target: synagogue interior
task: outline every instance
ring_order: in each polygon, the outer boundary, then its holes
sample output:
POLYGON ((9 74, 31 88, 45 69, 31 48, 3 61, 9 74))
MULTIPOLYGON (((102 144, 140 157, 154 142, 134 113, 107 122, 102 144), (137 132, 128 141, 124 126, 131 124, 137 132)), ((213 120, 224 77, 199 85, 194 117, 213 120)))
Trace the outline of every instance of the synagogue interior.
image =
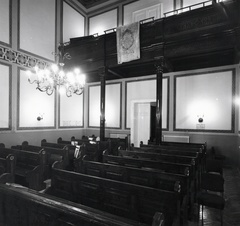
POLYGON ((0 162, 0 226, 41 226, 45 225, 70 226, 189 226, 209 225, 240 226, 240 18, 240 0, 28 0, 0 0, 0 7, 0 162))

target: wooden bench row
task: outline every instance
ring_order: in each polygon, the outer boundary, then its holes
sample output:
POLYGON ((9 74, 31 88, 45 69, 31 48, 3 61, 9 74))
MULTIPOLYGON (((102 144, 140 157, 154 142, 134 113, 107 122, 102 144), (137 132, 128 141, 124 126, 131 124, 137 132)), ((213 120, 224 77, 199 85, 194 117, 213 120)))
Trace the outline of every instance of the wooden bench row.
POLYGON ((35 153, 22 150, 19 150, 10 148, 6 148, 2 145, 0 148, 0 157, 7 156, 10 154, 15 157, 14 158, 13 166, 12 173, 13 171, 14 182, 21 184, 24 186, 30 187, 30 188, 38 190, 44 189, 44 182, 43 184, 44 179, 43 176, 44 168, 46 164, 46 153, 44 150, 40 150, 40 151, 35 153))
MULTIPOLYGON (((187 170, 182 171, 182 164, 174 162, 161 162, 161 168, 157 168, 156 160, 152 160, 142 159, 144 155, 137 159, 127 157, 119 157, 125 160, 118 162, 111 157, 118 157, 120 156, 111 156, 106 152, 102 157, 103 163, 107 157, 107 159, 111 158, 109 163, 124 165, 117 168, 122 168, 121 174, 116 168, 107 166, 109 170, 100 168, 99 175, 92 176, 80 173, 72 172, 63 169, 64 164, 62 160, 54 163, 51 176, 52 181, 52 185, 47 191, 47 193, 61 198, 67 199, 114 214, 119 216, 124 217, 150 225, 152 221, 155 211, 164 212, 166 225, 179 224, 183 219, 183 215, 181 207, 184 203, 182 193, 173 189, 173 181, 175 186, 179 181, 174 181, 173 179, 159 178, 158 182, 152 183, 154 177, 144 185, 143 180, 135 169, 135 175, 132 167, 141 167, 140 171, 145 172, 147 168, 151 171, 155 171, 152 168, 159 172, 164 171, 166 176, 167 171, 170 175, 181 173, 188 177, 192 177, 193 170, 189 165, 187 170), (123 176, 126 172, 127 167, 132 169, 128 171, 130 175, 129 177, 123 176), (161 202, 156 204, 156 200, 161 202), (178 169, 175 172, 176 165, 178 169), (104 202, 103 206, 99 205, 104 202), (183 174, 187 172, 187 175, 183 174), (111 177, 107 179, 109 175, 111 177), (169 202, 171 199, 171 205, 169 202)), ((96 173, 99 168, 96 170, 96 162, 91 171, 96 173)), ((82 169, 83 163, 78 167, 82 169)), ((86 163, 87 159, 81 161, 86 163)), ((47 142, 44 140, 45 143, 47 147, 47 142)), ((147 177, 147 173, 143 175, 147 177)))
POLYGON ((114 180, 145 186, 163 190, 179 193, 179 201, 181 206, 180 211, 181 218, 181 222, 185 222, 188 218, 189 193, 188 188, 189 177, 185 175, 175 174, 170 173, 162 172, 158 170, 149 168, 149 169, 136 168, 117 165, 97 162, 91 161, 87 159, 87 156, 84 156, 79 167, 79 172, 85 174, 99 177, 114 180))
POLYGON ((172 192, 153 188, 104 178, 63 170, 59 163, 53 163, 52 176, 52 180, 51 187, 46 190, 46 193, 51 195, 85 205, 103 211, 122 217, 123 217, 149 225, 151 225, 154 216, 156 212, 160 212, 164 214, 165 221, 165 225, 169 226, 172 225, 179 225, 180 217, 180 194, 177 192, 172 192))
POLYGON ((70 151, 68 146, 58 146, 54 147, 45 145, 43 144, 47 143, 46 140, 43 140, 40 146, 29 145, 27 141, 25 141, 20 145, 15 145, 10 148, 6 148, 4 144, 0 144, 0 168, 4 172, 11 172, 13 176, 12 182, 18 183, 29 188, 36 190, 40 190, 45 189, 46 185, 44 182, 46 179, 50 179, 51 173, 52 164, 56 161, 62 162, 62 166, 67 169, 71 165, 70 160, 74 157, 70 155, 75 151, 70 151), (7 159, 14 159, 10 165, 8 160, 6 164, 5 170, 3 166, 1 159, 3 158, 7 159), (9 158, 6 157, 10 154, 9 158))
MULTIPOLYGON (((101 226, 105 225, 118 226, 150 226, 139 222, 128 219, 97 210, 83 205, 78 204, 58 198, 29 189, 21 187, 15 184, 0 184, 0 225, 7 225, 11 226, 22 225, 28 225, 41 226, 46 225, 69 226, 101 226)), ((162 213, 156 213, 153 220, 152 226, 164 226, 164 218, 162 213)))

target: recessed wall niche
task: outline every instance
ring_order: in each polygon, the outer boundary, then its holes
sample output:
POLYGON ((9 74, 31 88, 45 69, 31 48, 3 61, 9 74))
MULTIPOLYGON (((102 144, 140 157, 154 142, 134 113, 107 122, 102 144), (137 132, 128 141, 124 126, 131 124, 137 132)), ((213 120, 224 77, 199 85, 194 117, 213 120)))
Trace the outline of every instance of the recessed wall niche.
POLYGON ((36 89, 36 85, 28 83, 28 78, 26 70, 20 69, 19 67, 18 74, 18 85, 19 83, 18 90, 18 129, 31 129, 52 128, 56 128, 55 121, 55 113, 56 105, 55 107, 56 99, 56 92, 49 96, 45 92, 41 92, 36 89))
POLYGON ((175 111, 174 130, 189 130, 212 131, 219 132, 217 131, 233 132, 234 128, 234 105, 233 100, 235 93, 235 70, 227 70, 223 71, 204 73, 175 76, 175 111))

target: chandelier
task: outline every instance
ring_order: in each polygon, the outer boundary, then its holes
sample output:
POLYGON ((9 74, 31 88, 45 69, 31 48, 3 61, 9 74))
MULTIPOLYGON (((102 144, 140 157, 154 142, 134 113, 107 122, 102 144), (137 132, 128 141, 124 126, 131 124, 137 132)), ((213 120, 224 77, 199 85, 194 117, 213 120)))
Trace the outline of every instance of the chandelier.
POLYGON ((36 84, 36 89, 42 92, 46 92, 49 96, 53 94, 54 90, 58 90, 61 94, 65 92, 67 97, 71 97, 72 94, 81 95, 83 92, 85 84, 85 75, 81 73, 79 68, 74 69, 74 71, 70 71, 66 72, 63 70, 64 64, 64 59, 71 59, 70 53, 64 53, 64 43, 60 43, 58 48, 59 52, 54 54, 57 58, 57 64, 47 65, 44 69, 40 69, 36 64, 33 71, 27 71, 28 79, 29 84, 36 84))

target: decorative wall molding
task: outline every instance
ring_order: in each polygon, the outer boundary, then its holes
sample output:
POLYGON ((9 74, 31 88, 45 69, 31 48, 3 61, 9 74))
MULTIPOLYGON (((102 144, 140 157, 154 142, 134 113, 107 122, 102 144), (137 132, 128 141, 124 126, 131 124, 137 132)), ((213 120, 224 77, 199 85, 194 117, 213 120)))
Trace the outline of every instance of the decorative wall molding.
POLYGON ((0 45, 0 60, 1 60, 22 66, 30 68, 35 67, 33 66, 38 65, 39 68, 44 69, 44 68, 49 66, 49 63, 45 61, 41 60, 38 59, 28 55, 21 53, 10 48, 6 47, 0 45))

